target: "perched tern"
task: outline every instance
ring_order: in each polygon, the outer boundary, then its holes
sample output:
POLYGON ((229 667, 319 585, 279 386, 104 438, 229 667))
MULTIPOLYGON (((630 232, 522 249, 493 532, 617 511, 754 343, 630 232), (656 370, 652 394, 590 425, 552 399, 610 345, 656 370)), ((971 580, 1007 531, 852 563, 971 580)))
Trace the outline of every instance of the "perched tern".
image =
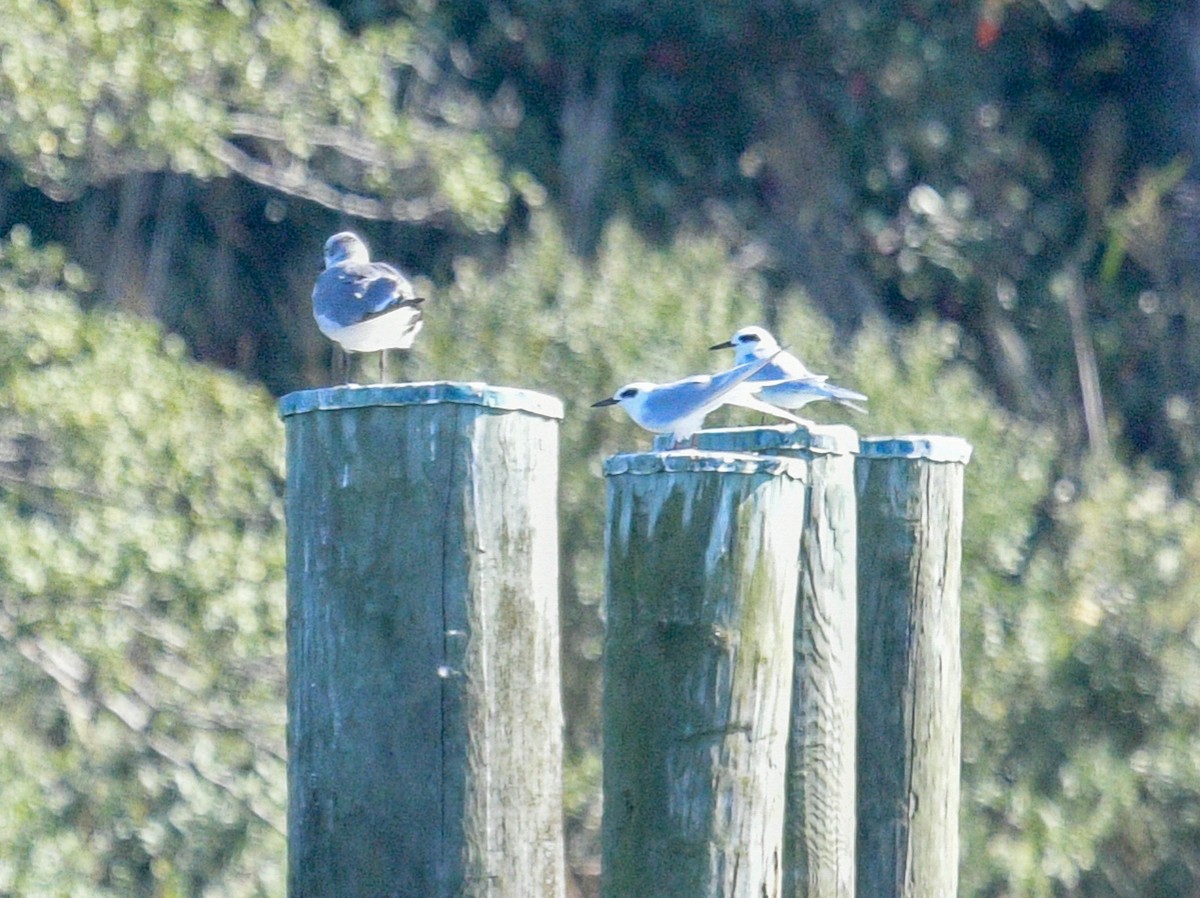
MULTIPOLYGON (((735 348, 735 362, 740 365, 764 358, 768 363, 749 378, 747 385, 759 398, 775 406, 788 409, 798 409, 813 401, 824 400, 832 401, 864 414, 868 411, 856 402, 867 402, 867 395, 829 383, 827 375, 819 375, 811 371, 793 354, 781 349, 775 338, 766 329, 756 326, 740 328, 729 340, 709 348, 713 350, 735 348)), ((742 404, 734 400, 730 400, 731 404, 742 404)))
POLYGON ((727 371, 711 375, 698 375, 665 384, 637 382, 624 385, 611 397, 593 403, 592 408, 621 405, 633 421, 646 430, 656 433, 671 433, 676 446, 686 442, 700 429, 707 414, 724 404, 738 404, 797 423, 804 423, 801 419, 758 399, 742 388, 744 383, 771 362, 771 357, 767 356, 738 365, 727 371))
POLYGON ((340 232, 329 238, 324 247, 325 269, 316 280, 312 296, 314 317, 321 332, 335 342, 347 353, 380 352, 380 378, 382 382, 385 356, 388 349, 409 349, 422 326, 421 298, 416 296, 410 283, 400 271, 389 264, 370 261, 367 245, 352 232, 340 232))

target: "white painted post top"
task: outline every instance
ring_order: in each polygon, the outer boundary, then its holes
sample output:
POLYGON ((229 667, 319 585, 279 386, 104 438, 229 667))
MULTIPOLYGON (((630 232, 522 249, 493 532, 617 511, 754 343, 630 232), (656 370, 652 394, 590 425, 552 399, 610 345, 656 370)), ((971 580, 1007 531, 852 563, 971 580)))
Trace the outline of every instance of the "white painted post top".
POLYGON ((971 458, 973 447, 965 438, 943 435, 904 435, 900 436, 870 436, 861 438, 858 453, 863 458, 896 458, 923 459, 927 461, 967 464, 971 458))
POLYGON ((401 406, 445 403, 475 405, 505 411, 521 411, 560 421, 564 416, 563 402, 556 397, 527 389, 495 386, 479 382, 430 381, 412 383, 373 385, 346 385, 293 392, 282 397, 277 406, 281 417, 314 411, 360 408, 375 406, 401 406))
POLYGON ((675 473, 717 473, 758 474, 787 477, 791 479, 807 480, 807 463, 801 458, 742 453, 706 451, 695 449, 681 449, 657 452, 621 453, 605 459, 603 470, 605 475, 675 473))
MULTIPOLYGON (((758 452, 778 450, 803 451, 813 454, 850 454, 858 451, 859 439, 857 432, 849 425, 814 425, 810 427, 792 424, 701 429, 694 437, 698 449, 734 452, 758 452)), ((656 450, 669 449, 672 437, 668 434, 657 436, 653 445, 656 450)))

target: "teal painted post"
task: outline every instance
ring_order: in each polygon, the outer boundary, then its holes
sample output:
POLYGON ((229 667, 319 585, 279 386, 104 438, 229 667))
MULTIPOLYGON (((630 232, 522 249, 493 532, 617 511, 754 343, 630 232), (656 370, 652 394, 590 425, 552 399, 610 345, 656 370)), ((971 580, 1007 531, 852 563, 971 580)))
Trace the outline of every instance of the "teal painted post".
POLYGON ((805 505, 787 511, 802 520, 800 575, 796 617, 787 773, 783 879, 786 898, 853 898, 855 890, 857 600, 855 458, 859 443, 855 430, 839 425, 802 428, 782 426, 706 429, 697 435, 698 449, 764 453, 799 457, 807 461, 810 484, 805 505))
POLYGON ((967 442, 955 437, 862 438, 856 469, 859 515, 858 539, 859 607, 858 895, 862 898, 955 898, 958 888, 961 719, 960 597, 964 470, 972 450, 967 442))
POLYGON ((289 898, 458 898, 562 898, 565 886, 561 812, 561 742, 556 506, 560 402, 553 397, 507 388, 441 382, 307 391, 286 396, 279 402, 287 434, 288 712, 289 898))
POLYGON ((801 522, 794 509, 804 507, 807 474, 803 460, 680 450, 608 458, 607 609, 603 704, 605 803, 602 830, 602 895, 606 898, 777 898, 781 893, 782 836, 793 630, 801 522))

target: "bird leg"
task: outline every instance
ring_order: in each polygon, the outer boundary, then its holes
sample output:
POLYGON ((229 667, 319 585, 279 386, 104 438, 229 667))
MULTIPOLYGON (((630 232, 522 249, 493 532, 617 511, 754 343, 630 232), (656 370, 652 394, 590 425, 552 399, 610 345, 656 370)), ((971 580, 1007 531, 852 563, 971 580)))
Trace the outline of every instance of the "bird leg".
MULTIPOLYGON (((400 383, 407 383, 410 370, 411 349, 407 350, 398 350, 398 357, 400 360, 400 370, 393 382, 400 383)), ((394 369, 395 362, 391 362, 391 368, 394 369)), ((389 358, 396 358, 396 356, 392 356, 389 358)), ((392 372, 390 368, 389 374, 392 372)))

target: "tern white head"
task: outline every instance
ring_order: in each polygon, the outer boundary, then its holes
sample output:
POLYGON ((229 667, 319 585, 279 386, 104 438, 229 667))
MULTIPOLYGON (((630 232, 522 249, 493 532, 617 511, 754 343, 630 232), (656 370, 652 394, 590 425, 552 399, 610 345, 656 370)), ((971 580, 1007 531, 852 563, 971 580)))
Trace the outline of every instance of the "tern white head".
POLYGON ((339 232, 328 239, 323 249, 325 268, 348 262, 363 264, 370 264, 369 251, 364 241, 352 232, 339 232))
MULTIPOLYGON (((366 244, 353 232, 340 232, 327 239, 324 249, 325 269, 315 283, 312 296, 314 317, 321 332, 334 341, 346 352, 368 352, 410 348, 424 321, 420 305, 425 299, 416 296, 411 284, 399 270, 387 263, 371 262, 366 244)), ((380 375, 382 380, 384 359, 381 354, 380 375)))
POLYGON ((868 401, 864 394, 829 383, 828 376, 813 373, 797 357, 781 348, 772 334, 762 327, 748 326, 737 330, 729 340, 712 346, 712 350, 734 348, 736 362, 741 365, 754 360, 768 359, 769 363, 752 376, 747 383, 760 399, 779 407, 797 410, 812 401, 824 400, 832 401, 865 414, 867 410, 856 403, 868 401))
POLYGON ((676 446, 686 442, 700 429, 707 414, 726 403, 744 405, 798 423, 802 421, 787 412, 754 399, 741 386, 771 361, 768 357, 739 365, 727 371, 712 375, 698 375, 665 384, 634 382, 622 387, 612 396, 592 404, 594 408, 620 404, 633 421, 646 430, 656 433, 671 433, 676 446))

